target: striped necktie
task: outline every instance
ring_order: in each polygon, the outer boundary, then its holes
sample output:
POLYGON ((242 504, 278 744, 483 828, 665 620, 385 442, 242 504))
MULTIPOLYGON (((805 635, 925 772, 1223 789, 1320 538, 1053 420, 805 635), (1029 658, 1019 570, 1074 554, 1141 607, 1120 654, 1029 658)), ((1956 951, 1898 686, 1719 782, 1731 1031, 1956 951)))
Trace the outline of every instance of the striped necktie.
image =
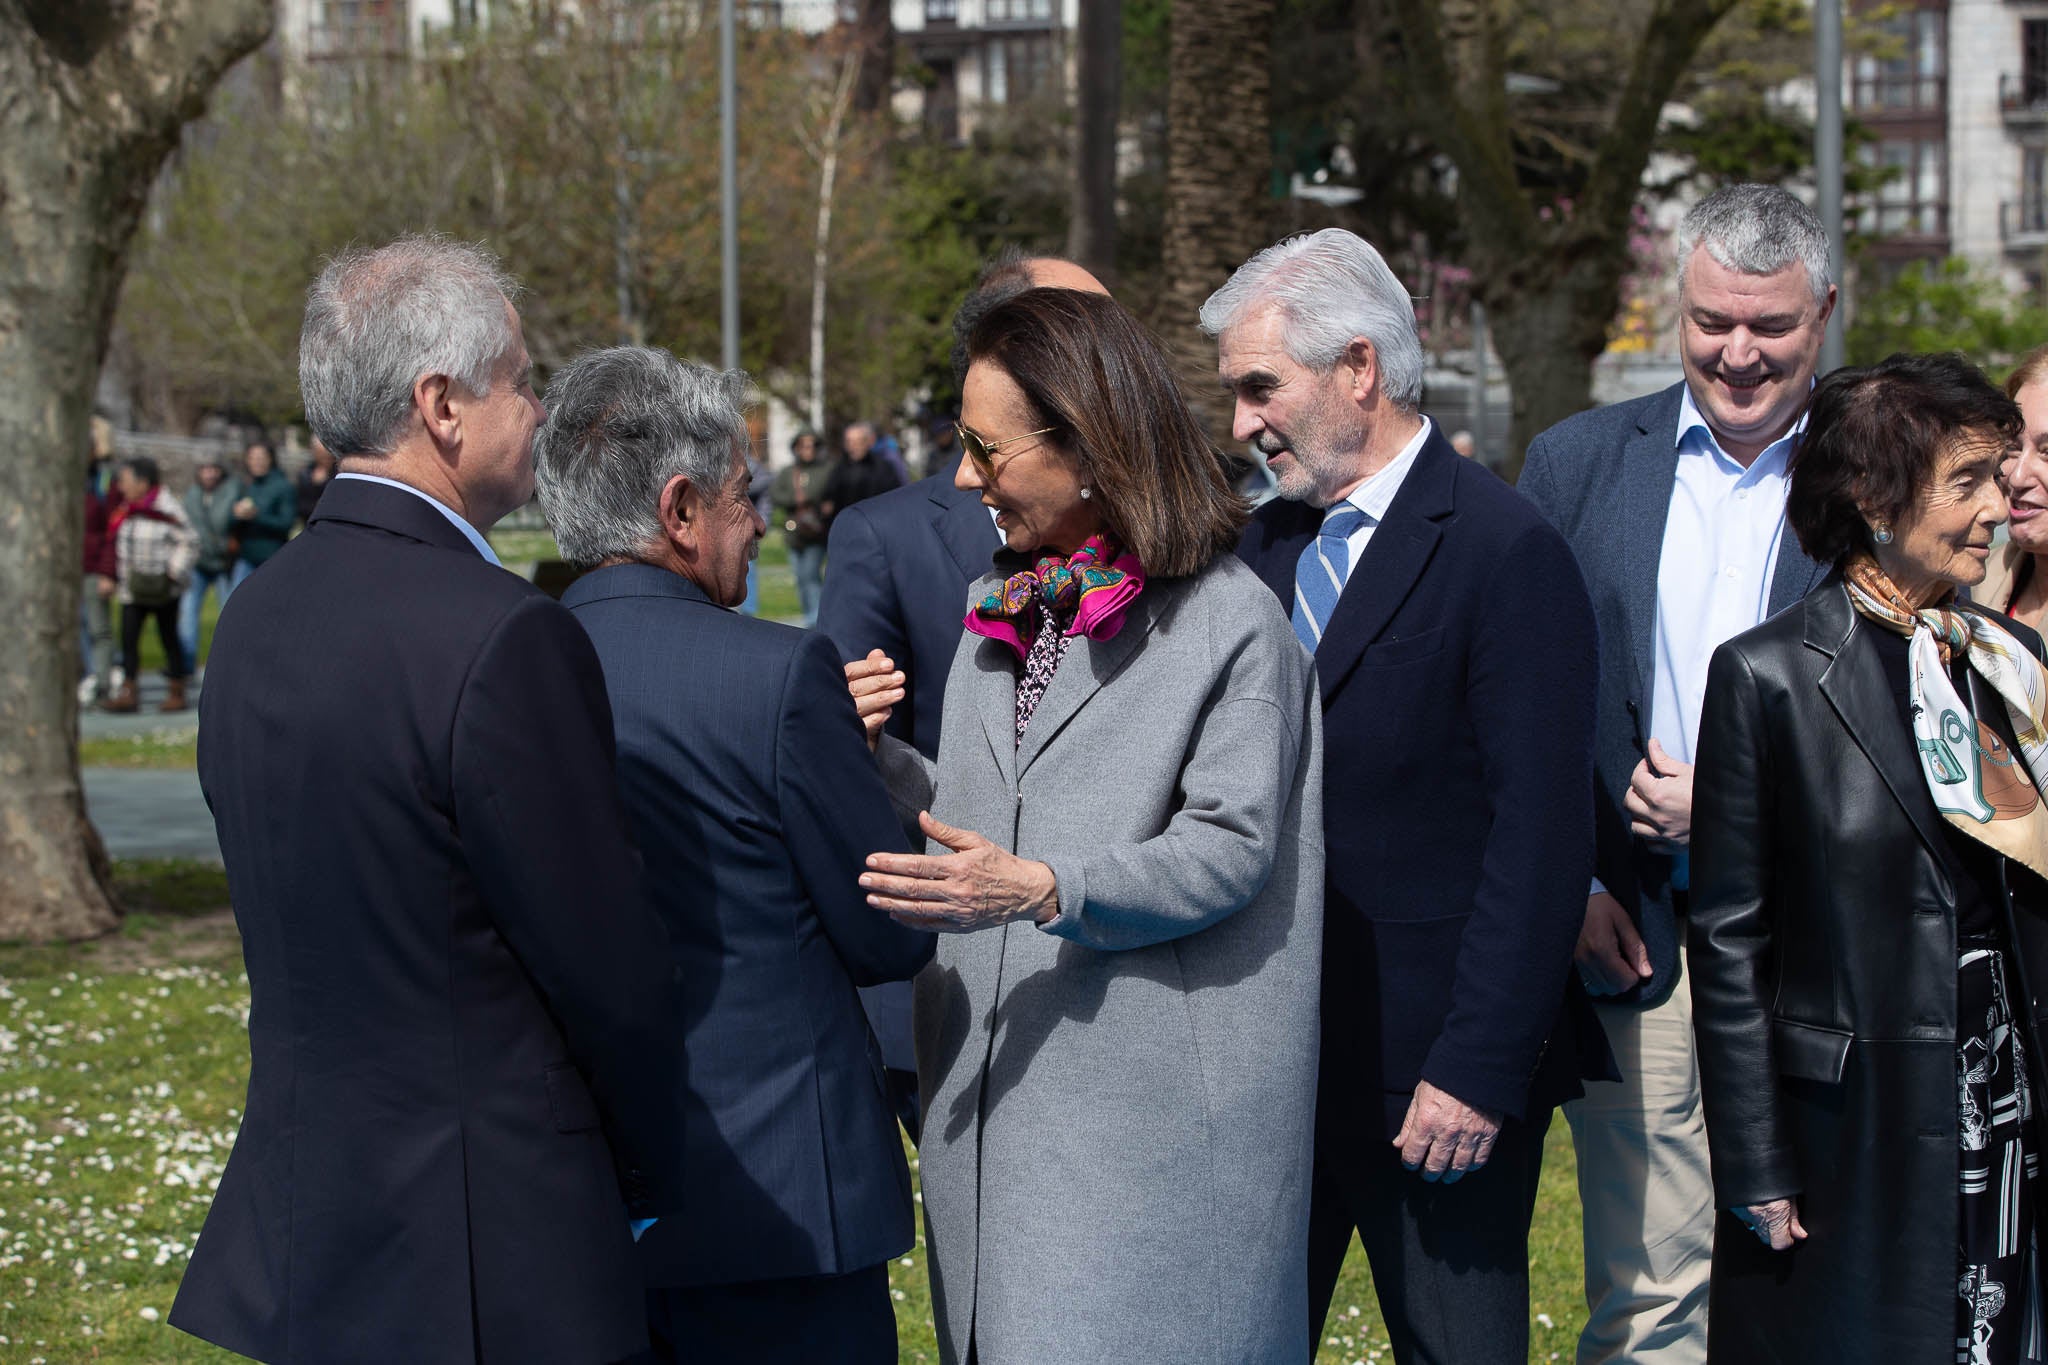
POLYGON ((1309 653, 1315 654, 1350 571, 1348 537, 1372 521, 1366 513, 1346 504, 1328 514, 1315 538, 1303 549, 1297 563, 1292 623, 1295 632, 1309 653))

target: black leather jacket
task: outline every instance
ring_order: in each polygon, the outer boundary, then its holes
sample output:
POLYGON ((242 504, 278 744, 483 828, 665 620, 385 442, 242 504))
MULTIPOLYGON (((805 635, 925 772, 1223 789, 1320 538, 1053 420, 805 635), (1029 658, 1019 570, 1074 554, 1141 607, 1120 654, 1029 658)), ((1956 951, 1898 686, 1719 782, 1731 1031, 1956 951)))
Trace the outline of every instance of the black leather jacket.
MULTIPOLYGON (((1872 638, 1879 627, 1857 615, 1835 573, 1801 603, 1722 646, 1711 663, 1695 775, 1689 968, 1717 1203, 1725 1209, 1795 1195, 1810 1238, 1791 1253, 1772 1253, 1726 1216, 1718 1226, 1713 1295, 1713 1360, 1947 1359, 1954 1351, 1957 1150, 1955 889, 1938 843, 1946 836, 1872 638)), ((2034 1025, 2026 1043, 2039 1096, 2038 985, 2048 979, 2048 922, 2033 874, 2007 863, 2002 913, 2016 985, 2034 1025)), ((1971 707, 1986 716, 1997 695, 1972 672, 1971 707)), ((2041 638, 2023 625, 1999 622, 2039 657, 2041 638)))

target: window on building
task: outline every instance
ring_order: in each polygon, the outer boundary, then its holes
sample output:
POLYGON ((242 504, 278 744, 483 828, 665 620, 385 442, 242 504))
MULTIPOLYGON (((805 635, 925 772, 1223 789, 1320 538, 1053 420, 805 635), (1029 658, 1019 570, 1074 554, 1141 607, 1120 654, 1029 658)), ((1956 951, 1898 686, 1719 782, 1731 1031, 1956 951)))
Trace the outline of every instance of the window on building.
POLYGON ((2023 105, 2031 109, 2048 102, 2048 20, 2027 20, 2022 22, 2022 52, 2021 93, 2023 105))
POLYGON ((926 92, 923 109, 925 125, 935 137, 947 142, 957 141, 959 137, 959 101, 957 63, 949 58, 932 58, 926 63, 931 73, 931 82, 926 92))
POLYGON ((1851 95, 1852 107, 1865 112, 1878 112, 1941 109, 1945 100, 1946 56, 1946 10, 1924 9, 1895 14, 1883 24, 1889 56, 1859 56, 1854 69, 1851 95))
POLYGON ((1014 22, 1050 22, 1053 18, 1053 0, 986 0, 986 20, 991 23, 1014 22))
POLYGON ((958 0, 925 0, 924 9, 924 16, 926 24, 958 22, 958 0))
POLYGON ((1871 217, 1864 219, 1863 229, 1881 237, 1912 236, 1935 237, 1946 235, 1946 147, 1944 138, 1908 139, 1881 140, 1876 149, 1876 163, 1891 174, 1877 192, 1871 217))
POLYGON ((992 36, 983 47, 985 101, 994 104, 1023 103, 1050 89, 1054 78, 1055 47, 1053 37, 1046 34, 992 36))
POLYGON ((2022 150, 2022 171, 2020 200, 2008 214, 2006 226, 2009 234, 2014 231, 2032 234, 2048 231, 2048 149, 2038 146, 2028 146, 2022 150))

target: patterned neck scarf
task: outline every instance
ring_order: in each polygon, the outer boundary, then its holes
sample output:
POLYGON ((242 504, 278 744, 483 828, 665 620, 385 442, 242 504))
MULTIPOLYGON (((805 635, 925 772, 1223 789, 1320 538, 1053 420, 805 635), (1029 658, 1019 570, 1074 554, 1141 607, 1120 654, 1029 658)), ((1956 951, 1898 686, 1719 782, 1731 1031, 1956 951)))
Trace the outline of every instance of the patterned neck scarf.
POLYGON ((1909 639, 1909 692, 1918 757, 1935 806, 1952 826, 2006 856, 2048 877, 2048 811, 2037 792, 2041 773, 2048 772, 2048 671, 2007 632, 1987 617, 1955 609, 1953 593, 1930 607, 1915 609, 1871 557, 1858 555, 1846 567, 1846 587, 1853 606, 1864 618, 1909 639), (2003 700, 2021 751, 2015 756, 1992 728, 1974 717, 1948 674, 1954 658, 1962 657, 2003 700))
POLYGON ((1070 556, 1045 555, 1032 569, 1012 574, 995 591, 969 609, 963 624, 968 631, 1007 643, 1023 661, 1040 629, 1039 614, 1044 609, 1066 624, 1064 636, 1084 635, 1097 641, 1113 638, 1121 628, 1128 608, 1145 585, 1145 574, 1137 559, 1104 534, 1093 535, 1070 556))

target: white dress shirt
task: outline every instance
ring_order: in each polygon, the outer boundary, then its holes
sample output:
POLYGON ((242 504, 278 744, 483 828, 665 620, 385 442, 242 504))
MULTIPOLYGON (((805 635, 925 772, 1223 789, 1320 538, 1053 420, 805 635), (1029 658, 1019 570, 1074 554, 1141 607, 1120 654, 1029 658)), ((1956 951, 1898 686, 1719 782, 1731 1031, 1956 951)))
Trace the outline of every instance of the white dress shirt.
POLYGON ((1671 759, 1693 763, 1710 658, 1718 645, 1767 619, 1773 572, 1784 534, 1790 448, 1807 423, 1804 413, 1786 434, 1764 449, 1746 469, 1723 450, 1686 388, 1683 392, 1677 430, 1678 462, 1659 563, 1653 651, 1653 681, 1647 741, 1654 736, 1671 759))
POLYGON ((1351 572, 1355 570, 1375 530, 1384 517, 1432 430, 1431 419, 1423 415, 1420 429, 1389 463, 1366 479, 1347 497, 1326 510, 1325 521, 1332 512, 1348 507, 1364 513, 1366 521, 1346 538, 1347 551, 1346 584, 1351 572))
POLYGON ((434 508, 459 530, 485 560, 495 566, 503 567, 501 562, 486 539, 463 517, 438 499, 411 485, 390 478, 356 472, 341 472, 331 476, 337 480, 352 479, 375 483, 407 492, 424 501, 434 508))

